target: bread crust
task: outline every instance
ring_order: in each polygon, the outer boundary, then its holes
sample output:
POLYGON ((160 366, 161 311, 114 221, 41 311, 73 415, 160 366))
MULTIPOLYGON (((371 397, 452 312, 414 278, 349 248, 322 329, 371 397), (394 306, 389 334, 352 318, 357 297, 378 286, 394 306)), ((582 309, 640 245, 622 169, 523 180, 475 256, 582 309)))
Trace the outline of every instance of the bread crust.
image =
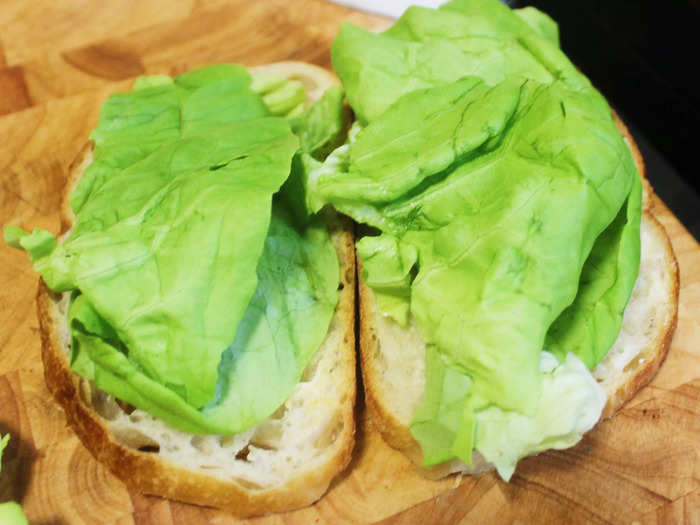
POLYGON ((372 290, 362 279, 362 261, 357 257, 359 320, 359 338, 361 373, 365 399, 365 405, 373 427, 379 432, 386 443, 405 454, 414 464, 424 476, 432 478, 441 477, 442 472, 441 465, 426 469, 422 467, 423 457, 420 446, 411 433, 409 427, 400 422, 389 406, 385 402, 381 393, 380 380, 380 373, 377 369, 378 364, 376 357, 380 351, 380 340, 374 320, 377 313, 372 290))
MULTIPOLYGON (((343 397, 341 403, 342 430, 330 446, 332 450, 327 461, 321 465, 304 470, 281 486, 259 489, 247 487, 232 481, 225 481, 179 467, 151 452, 137 450, 119 443, 109 429, 107 423, 91 406, 88 381, 71 371, 59 329, 66 321, 56 307, 61 295, 53 293, 40 278, 37 296, 37 308, 42 344, 45 381, 51 393, 64 410, 69 424, 92 455, 134 490, 194 504, 221 508, 243 517, 290 510, 310 505, 324 494, 333 478, 349 464, 354 444, 354 408, 356 395, 355 326, 355 262, 352 223, 346 218, 338 217, 329 223, 331 237, 338 254, 341 286, 334 318, 342 327, 341 363, 344 373, 342 384, 343 397)), ((85 169, 91 163, 94 146, 90 141, 81 150, 70 166, 61 207, 61 233, 65 234, 72 227, 74 216, 68 199, 85 169)), ((299 69, 306 75, 315 68, 318 79, 333 79, 329 72, 304 63, 299 69)), ((286 62, 283 69, 293 71, 296 63, 286 62)))
MULTIPOLYGON (((372 290, 360 277, 358 281, 360 360, 362 378, 365 394, 365 401, 372 424, 381 434, 386 443, 408 456, 421 474, 432 479, 440 478, 456 471, 465 472, 466 464, 457 466, 455 462, 448 462, 428 468, 422 467, 423 457, 420 445, 413 437, 408 426, 400 422, 382 395, 377 357, 380 351, 380 339, 375 321, 377 312, 372 290)), ((645 167, 639 148, 625 125, 616 113, 612 111, 614 121, 630 150, 644 187, 642 203, 643 219, 647 220, 664 247, 666 267, 670 275, 671 286, 666 295, 672 300, 670 313, 658 327, 652 344, 643 355, 638 356, 626 369, 628 376, 608 398, 600 419, 610 418, 656 375, 668 352, 677 322, 679 283, 677 261, 666 231, 651 212, 653 205, 653 191, 646 178, 645 167)), ((358 276, 362 275, 362 261, 357 259, 358 276)))
POLYGON ((667 292, 667 296, 671 299, 670 304, 671 310, 669 314, 658 326, 652 344, 647 348, 648 352, 642 352, 628 367, 631 371, 630 375, 613 393, 609 394, 607 402, 600 419, 607 419, 612 417, 646 385, 650 383, 655 376, 666 357, 677 325, 678 305, 680 284, 677 260, 669 238, 665 229, 650 211, 644 211, 643 218, 653 230, 655 235, 664 246, 665 267, 670 275, 670 288, 667 292))

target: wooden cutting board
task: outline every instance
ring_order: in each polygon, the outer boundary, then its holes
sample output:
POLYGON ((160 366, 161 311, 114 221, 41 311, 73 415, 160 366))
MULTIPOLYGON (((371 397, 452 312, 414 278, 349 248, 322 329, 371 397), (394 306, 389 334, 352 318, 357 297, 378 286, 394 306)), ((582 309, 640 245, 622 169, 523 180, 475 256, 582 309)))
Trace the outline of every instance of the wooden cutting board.
MULTIPOLYGON (((313 0, 251 2, 215 0, 173 2, 169 0, 95 2, 3 0, 0 6, 0 223, 59 230, 58 205, 67 167, 96 123, 99 106, 110 93, 127 89, 134 77, 146 73, 175 74, 210 62, 233 61, 250 65, 286 59, 303 60, 329 67, 329 46, 341 23, 347 20, 370 29, 386 28, 387 20, 313 0)), ((335 481, 327 495, 314 506, 291 513, 243 521, 264 524, 353 523, 573 522, 586 523, 700 523, 700 247, 661 202, 655 203, 658 216, 670 234, 680 265, 681 285, 678 327, 669 356, 656 379, 611 421, 602 423, 571 450, 543 454, 523 461, 509 485, 492 474, 433 482, 417 477, 408 461, 388 447, 364 420, 361 408, 355 455, 349 469, 335 481)), ((210 509, 177 503, 132 492, 91 457, 66 424, 64 415, 44 386, 34 301, 37 279, 25 255, 0 243, 0 433, 12 433, 0 478, 0 500, 20 500, 31 523, 148 523, 159 524, 242 523, 229 515, 210 509)))

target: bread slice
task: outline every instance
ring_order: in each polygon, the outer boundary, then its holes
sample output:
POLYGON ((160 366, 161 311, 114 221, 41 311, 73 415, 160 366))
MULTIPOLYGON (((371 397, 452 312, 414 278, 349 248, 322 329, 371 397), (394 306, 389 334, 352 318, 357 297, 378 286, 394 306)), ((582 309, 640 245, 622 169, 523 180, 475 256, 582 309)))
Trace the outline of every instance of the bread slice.
MULTIPOLYGON (((620 334, 603 361, 594 369, 593 374, 605 390, 608 399, 601 418, 609 418, 653 378, 666 356, 676 324, 679 286, 677 262, 665 230, 651 213, 653 192, 646 178, 642 157, 632 137, 622 121, 614 115, 618 127, 631 151, 644 185, 641 239, 642 254, 639 275, 624 315, 620 334)), ((373 292, 360 278, 358 282, 360 319, 359 327, 361 368, 367 406, 373 426, 380 432, 387 443, 409 457, 424 476, 435 479, 457 472, 475 474, 495 468, 478 453, 474 453, 472 468, 458 459, 427 468, 421 467, 423 458, 420 446, 411 434, 408 426, 415 410, 422 402, 424 393, 425 347, 416 325, 412 323, 405 329, 379 312, 373 292)))
MULTIPOLYGON (((349 464, 354 442, 354 405, 356 393, 355 360, 355 275, 353 238, 349 221, 329 214, 328 225, 340 264, 339 301, 326 338, 303 373, 303 377, 283 406, 269 418, 243 433, 231 436, 189 434, 172 428, 142 410, 136 410, 97 389, 91 382, 75 374, 69 367, 70 335, 66 320, 69 294, 56 294, 40 281, 37 301, 45 376, 48 387, 65 412, 68 422, 90 452, 134 490, 182 501, 225 509, 239 516, 248 516, 288 510, 309 505, 321 497, 334 477, 349 464)), ((337 80, 325 70, 306 64, 287 62, 259 69, 304 81, 312 100, 337 80)), ((67 198, 92 159, 92 145, 88 143, 72 164, 66 186, 61 215, 62 233, 68 232, 75 220, 67 198)))

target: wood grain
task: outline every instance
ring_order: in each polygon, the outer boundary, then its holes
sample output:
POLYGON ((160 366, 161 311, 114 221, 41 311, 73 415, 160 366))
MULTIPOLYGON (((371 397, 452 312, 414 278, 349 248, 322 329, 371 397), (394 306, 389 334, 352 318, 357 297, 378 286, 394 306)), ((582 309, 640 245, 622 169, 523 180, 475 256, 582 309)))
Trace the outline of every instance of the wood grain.
MULTIPOLYGON (((678 329, 668 358, 655 380, 612 420, 599 424, 578 446, 566 451, 551 452, 522 461, 510 485, 491 474, 431 482, 417 476, 408 460, 385 444, 359 411, 358 443, 350 468, 334 482, 328 494, 314 506, 283 515, 240 521, 222 512, 133 493, 91 457, 65 423, 64 415, 50 397, 43 382, 38 327, 34 312, 36 277, 25 255, 0 243, 0 432, 13 434, 4 458, 0 487, 0 500, 20 500, 31 522, 44 523, 192 524, 203 523, 233 524, 382 523, 386 524, 500 522, 535 523, 698 523, 700 511, 700 247, 662 203, 656 202, 657 215, 670 234, 679 261, 681 285, 678 329)), ((250 65, 285 59, 303 60, 329 67, 329 46, 342 21, 350 21, 371 29, 386 28, 386 20, 316 0, 249 2, 238 0, 116 2, 3 0, 0 12, 0 225, 11 223, 57 231, 59 197, 68 166, 96 123, 99 107, 109 94, 128 89, 133 77, 145 73, 176 73, 211 62, 238 61, 250 65)))

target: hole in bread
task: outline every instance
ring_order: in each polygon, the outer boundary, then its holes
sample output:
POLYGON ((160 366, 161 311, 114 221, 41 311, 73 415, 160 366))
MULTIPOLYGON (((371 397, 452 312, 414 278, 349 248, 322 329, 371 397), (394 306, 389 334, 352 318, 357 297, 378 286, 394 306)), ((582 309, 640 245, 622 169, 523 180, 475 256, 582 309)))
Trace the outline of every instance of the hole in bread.
POLYGON ((314 444, 314 448, 323 449, 334 443, 342 431, 344 426, 343 420, 342 420, 337 413, 334 417, 338 420, 334 424, 328 425, 318 438, 314 444))
POLYGON ((338 286, 338 291, 342 291, 344 288, 344 284, 342 281, 338 286))
POLYGON ((623 372, 624 373, 626 373, 636 369, 640 367, 644 364, 646 360, 644 357, 638 356, 637 357, 633 359, 624 367, 623 372))
POLYGON ((110 421, 117 419, 122 412, 112 396, 96 388, 93 388, 91 404, 100 416, 110 421))
POLYGON ((236 436, 234 435, 222 435, 218 437, 218 442, 220 446, 225 448, 231 446, 235 441, 236 436))
POLYGON ((118 399, 115 399, 117 405, 128 415, 132 414, 134 412, 135 408, 134 406, 118 399))
POLYGON ((283 435, 283 427, 280 420, 269 420, 269 419, 257 425, 254 435, 251 437, 250 444, 265 450, 277 450, 283 435))
POLYGON ((250 445, 262 450, 275 451, 279 449, 269 443, 262 441, 251 441, 250 445))
POLYGON ((207 436, 194 435, 190 440, 190 444, 196 449, 201 452, 205 454, 211 454, 213 451, 213 445, 209 439, 207 439, 207 436))
POLYGON ((287 410, 287 409, 286 405, 282 405, 271 415, 270 415, 268 419, 280 420, 283 419, 286 414, 287 410))
POLYGON ((153 453, 157 453, 161 450, 160 449, 159 445, 145 445, 138 447, 138 450, 142 452, 153 453))
POLYGON ((250 451, 249 446, 247 445, 241 449, 235 456, 235 459, 241 461, 248 462, 248 455, 250 451))
POLYGON ((136 429, 123 421, 118 419, 114 424, 110 424, 110 430, 117 442, 133 449, 141 450, 142 447, 146 447, 159 448, 159 443, 151 437, 136 429))

